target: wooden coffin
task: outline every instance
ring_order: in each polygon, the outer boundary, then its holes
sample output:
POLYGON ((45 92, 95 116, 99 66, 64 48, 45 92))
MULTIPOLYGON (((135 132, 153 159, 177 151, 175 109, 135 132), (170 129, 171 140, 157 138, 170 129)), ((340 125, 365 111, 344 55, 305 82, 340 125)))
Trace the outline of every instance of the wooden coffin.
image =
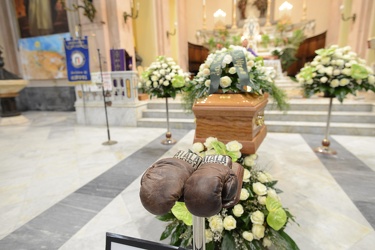
POLYGON ((216 137, 220 141, 226 143, 230 141, 236 140, 243 145, 242 154, 251 154, 255 153, 266 136, 267 130, 264 121, 264 110, 268 101, 268 94, 262 96, 246 93, 244 94, 212 94, 205 98, 195 103, 193 107, 193 111, 196 118, 196 128, 194 142, 205 142, 206 138, 211 137, 216 137))

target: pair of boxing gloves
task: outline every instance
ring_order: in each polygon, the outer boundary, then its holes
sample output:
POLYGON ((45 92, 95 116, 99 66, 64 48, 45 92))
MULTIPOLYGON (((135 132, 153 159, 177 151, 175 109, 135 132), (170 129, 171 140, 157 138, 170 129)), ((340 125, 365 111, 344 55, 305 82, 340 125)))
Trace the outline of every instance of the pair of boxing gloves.
POLYGON ((161 215, 169 212, 174 205, 176 201, 184 201, 188 209, 193 215, 201 217, 209 217, 219 213, 222 208, 234 206, 238 202, 239 196, 239 181, 236 174, 232 169, 232 162, 230 156, 216 155, 206 156, 202 158, 193 153, 180 151, 174 157, 162 159, 157 161, 145 171, 141 179, 140 198, 143 206, 151 213, 157 215, 161 215))

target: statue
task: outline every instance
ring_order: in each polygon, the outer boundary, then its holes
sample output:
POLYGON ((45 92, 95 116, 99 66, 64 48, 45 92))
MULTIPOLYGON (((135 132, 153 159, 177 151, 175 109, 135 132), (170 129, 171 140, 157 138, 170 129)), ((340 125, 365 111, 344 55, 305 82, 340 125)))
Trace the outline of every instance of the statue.
POLYGON ((266 16, 267 6, 267 0, 256 0, 252 5, 257 7, 257 8, 260 12, 259 18, 264 18, 266 16))
POLYGON ((241 19, 246 19, 246 14, 247 0, 240 0, 238 3, 238 7, 240 11, 241 19))

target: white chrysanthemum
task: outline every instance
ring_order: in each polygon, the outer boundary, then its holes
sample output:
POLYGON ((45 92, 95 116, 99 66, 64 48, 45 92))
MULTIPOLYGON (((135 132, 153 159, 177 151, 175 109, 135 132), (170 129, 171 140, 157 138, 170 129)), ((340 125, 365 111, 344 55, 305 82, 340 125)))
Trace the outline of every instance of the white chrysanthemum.
POLYGON ((146 87, 150 87, 152 83, 149 79, 146 83, 146 87))
POLYGON ((330 82, 330 86, 334 88, 338 86, 339 86, 339 80, 338 79, 334 79, 330 82))
POLYGON ((336 76, 341 74, 341 70, 340 69, 336 69, 333 71, 333 75, 336 76))
POLYGON ((159 83, 156 81, 153 82, 153 87, 155 88, 159 86, 159 83))
POLYGON ((328 57, 323 57, 321 60, 322 63, 325 64, 329 64, 330 62, 330 58, 328 57))
POLYGON ((151 80, 155 82, 156 81, 159 79, 156 75, 153 75, 151 78, 151 80))
POLYGON ((318 65, 318 62, 314 61, 312 61, 311 64, 311 66, 315 66, 314 67, 318 65))
POLYGON ((209 76, 210 74, 210 70, 207 68, 206 67, 203 71, 203 75, 205 76, 209 76))
POLYGON ((349 84, 350 83, 349 79, 345 78, 344 78, 340 80, 339 83, 340 86, 345 86, 349 84))
POLYGON ((350 76, 351 74, 351 69, 350 68, 346 68, 342 70, 342 73, 345 75, 350 76))
POLYGON ((369 75, 368 78, 369 85, 370 84, 374 85, 375 83, 375 76, 374 75, 369 75))
POLYGON ((320 78, 320 82, 325 83, 328 81, 328 78, 324 76, 325 77, 320 78))
POLYGON ((166 79, 163 83, 164 86, 169 86, 170 82, 167 80, 166 79))
POLYGON ((314 80, 310 79, 306 81, 306 84, 310 85, 314 82, 312 81, 314 80))

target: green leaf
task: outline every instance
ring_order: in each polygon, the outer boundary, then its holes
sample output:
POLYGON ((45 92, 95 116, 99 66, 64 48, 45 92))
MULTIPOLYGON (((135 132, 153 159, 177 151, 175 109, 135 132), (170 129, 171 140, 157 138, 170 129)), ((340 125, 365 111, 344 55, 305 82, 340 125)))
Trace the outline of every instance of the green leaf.
POLYGON ((171 211, 175 217, 179 220, 183 221, 186 225, 191 226, 193 222, 192 221, 192 215, 188 210, 184 202, 176 202, 174 206, 172 207, 171 211))
POLYGON ((176 218, 175 217, 171 212, 169 212, 165 214, 160 216, 156 216, 157 219, 161 221, 166 221, 164 222, 169 221, 170 221, 176 218))
POLYGON ((237 155, 237 151, 229 151, 228 150, 227 155, 231 157, 232 161, 232 162, 236 162, 238 160, 237 155))
POLYGON ((249 249, 254 250, 263 250, 264 248, 260 241, 256 240, 252 240, 254 241, 248 242, 249 248, 249 249))
POLYGON ((163 240, 169 237, 174 229, 177 227, 177 224, 173 223, 171 223, 167 225, 166 228, 161 235, 160 240, 163 240))
POLYGON ((274 238, 273 242, 275 245, 275 249, 282 249, 295 250, 299 250, 299 248, 292 238, 282 230, 278 231, 276 231, 272 229, 270 229, 269 232, 272 238, 274 238))
POLYGON ((236 247, 235 243, 234 238, 231 233, 226 232, 223 237, 222 241, 221 250, 232 250, 236 249, 236 247))
POLYGON ((206 250, 214 250, 215 249, 215 245, 213 241, 208 242, 210 243, 206 243, 206 250))
POLYGON ((177 225, 176 230, 172 233, 171 238, 171 244, 175 246, 177 246, 181 245, 182 239, 181 240, 180 236, 183 232, 185 227, 183 224, 178 224, 178 227, 177 225))

